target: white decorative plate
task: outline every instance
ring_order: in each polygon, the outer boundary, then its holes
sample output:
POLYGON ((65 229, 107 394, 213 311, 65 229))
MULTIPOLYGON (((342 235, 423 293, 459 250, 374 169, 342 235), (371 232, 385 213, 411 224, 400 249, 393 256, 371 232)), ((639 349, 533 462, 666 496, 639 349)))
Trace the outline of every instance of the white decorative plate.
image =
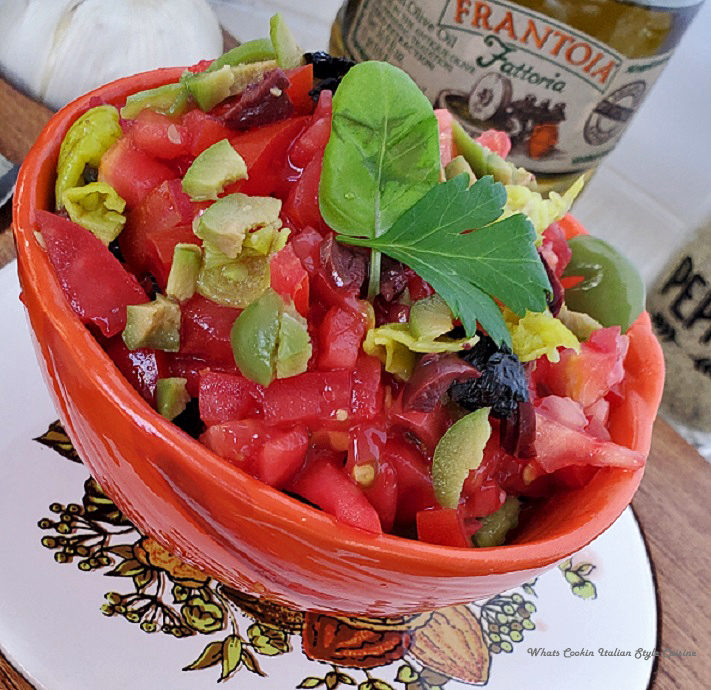
POLYGON ((0 272, 0 311, 4 336, 0 344, 0 456, 0 649, 37 687, 49 690, 196 690, 220 680, 240 690, 286 690, 293 688, 380 690, 451 690, 477 684, 492 690, 535 690, 620 688, 642 690, 649 686, 657 640, 657 615, 654 584, 646 549, 633 514, 628 510, 611 529, 574 557, 523 587, 475 604, 399 619, 340 618, 291 611, 242 596, 181 562, 131 527, 91 479, 58 425, 37 366, 19 298, 14 263, 0 272))

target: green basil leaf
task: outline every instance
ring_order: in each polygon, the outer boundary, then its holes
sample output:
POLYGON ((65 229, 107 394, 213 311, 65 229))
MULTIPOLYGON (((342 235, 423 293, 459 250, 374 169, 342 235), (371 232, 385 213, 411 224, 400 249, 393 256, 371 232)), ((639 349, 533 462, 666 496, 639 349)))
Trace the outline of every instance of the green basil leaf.
POLYGON ((388 230, 399 216, 427 193, 439 181, 440 165, 438 124, 430 103, 406 73, 386 63, 373 61, 355 65, 343 79, 334 97, 331 136, 325 151, 319 193, 320 210, 326 223, 338 233, 373 238, 388 230))

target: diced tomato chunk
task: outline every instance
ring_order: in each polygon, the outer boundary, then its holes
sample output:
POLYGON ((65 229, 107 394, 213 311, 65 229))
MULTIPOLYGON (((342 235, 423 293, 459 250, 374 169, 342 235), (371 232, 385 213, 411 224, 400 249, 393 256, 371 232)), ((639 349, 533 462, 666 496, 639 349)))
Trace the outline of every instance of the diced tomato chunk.
POLYGON ((314 109, 314 103, 309 93, 314 87, 313 68, 313 64, 308 64, 286 72, 290 84, 287 90, 287 94, 295 109, 295 112, 300 115, 306 115, 311 114, 314 109))
POLYGON ((223 122, 212 116, 198 109, 194 109, 182 115, 182 123, 188 131, 189 137, 189 153, 192 157, 196 157, 205 150, 219 141, 230 137, 234 135, 234 131, 225 126, 223 122))
POLYGON ((323 159, 322 155, 316 155, 305 167, 301 176, 292 189, 283 207, 283 213, 298 230, 310 226, 316 228, 325 228, 325 223, 321 216, 318 200, 318 195, 323 159))
POLYGON ((271 425, 305 424, 311 428, 325 425, 330 422, 345 422, 349 417, 352 390, 351 375, 349 371, 335 371, 331 372, 308 372, 292 377, 274 380, 265 390, 264 401, 264 412, 266 422, 271 425))
POLYGON ((320 247, 323 241, 323 236, 315 229, 308 226, 292 236, 290 242, 297 256, 308 273, 311 274, 319 268, 320 264, 320 247))
POLYGON ((181 305, 181 324, 180 353, 202 357, 210 366, 217 365, 234 366, 234 358, 229 334, 240 310, 220 305, 197 294, 181 305))
POLYGON ((163 182, 174 178, 176 173, 173 168, 157 160, 146 153, 133 147, 129 137, 121 137, 102 157, 99 169, 99 179, 111 185, 122 198, 126 200, 128 209, 135 207, 152 190, 163 182))
POLYGON ((200 417, 208 427, 217 424, 233 420, 256 416, 260 411, 263 388, 245 377, 216 371, 205 370, 200 373, 199 396, 199 405, 200 417))
POLYGON ((435 113, 438 122, 439 134, 440 162, 442 166, 446 166, 451 161, 454 156, 454 151, 452 127, 452 121, 453 117, 451 112, 446 109, 435 109, 435 113))
POLYGON ((381 533, 382 529, 377 512, 370 503, 362 491, 333 460, 327 457, 316 457, 309 460, 305 468, 291 483, 288 488, 295 493, 313 503, 345 524, 376 534, 381 533))
POLYGON ((139 394, 150 404, 155 407, 156 401, 155 397, 156 387, 158 379, 166 377, 168 370, 165 353, 156 350, 144 349, 129 350, 120 336, 115 336, 105 343, 104 348, 116 366, 139 394))
POLYGON ((624 361, 630 339, 625 335, 621 335, 619 326, 596 330, 587 341, 582 342, 579 354, 568 348, 561 352, 559 362, 553 363, 541 360, 537 363, 534 378, 540 395, 549 394, 571 398, 585 407, 589 407, 605 395, 624 378, 624 361))
POLYGON ((414 445, 400 438, 390 438, 385 449, 385 455, 397 472, 398 502, 396 520, 397 524, 410 524, 415 521, 417 512, 426 509, 435 507, 436 501, 428 464, 424 457, 414 445))
POLYGON ((149 108, 145 108, 130 122, 129 137, 136 148, 156 158, 163 159, 173 159, 190 155, 190 136, 187 128, 176 119, 157 112, 149 108))
POLYGON ((319 343, 318 368, 322 370, 341 369, 353 369, 357 361, 365 331, 365 324, 363 318, 354 312, 335 307, 331 307, 326 314, 319 328, 319 343))
POLYGON ((408 431, 421 441, 430 453, 434 452, 435 447, 451 422, 450 418, 443 405, 437 405, 432 412, 426 412, 410 409, 404 409, 401 393, 393 402, 389 412, 393 425, 399 426, 408 431))
POLYGON ((322 156, 331 133, 332 109, 332 101, 331 92, 323 91, 320 96, 318 106, 309 127, 303 131, 290 148, 289 155, 290 162, 297 168, 303 168, 314 158, 322 156))
POLYGON ((490 129, 483 132, 476 140, 480 144, 503 158, 507 157, 511 149, 512 144, 510 138, 506 132, 494 129, 490 129))
POLYGON ((460 547, 472 547, 471 537, 467 538, 462 523, 461 516, 457 509, 425 509, 416 513, 417 534, 418 539, 425 542, 447 546, 460 547))
POLYGON ((562 468, 577 465, 588 465, 596 467, 611 466, 627 469, 636 469, 644 466, 644 456, 639 452, 610 441, 605 441, 592 437, 583 430, 574 429, 537 411, 536 416, 536 462, 545 473, 551 473, 562 468))
POLYGON ((194 398, 199 398, 200 378, 202 371, 210 368, 206 360, 192 355, 185 355, 178 353, 166 353, 169 376, 176 377, 185 378, 187 382, 186 385, 187 392, 194 398))
POLYGON ((236 420, 209 427, 200 437, 200 441, 218 455, 224 458, 241 469, 253 474, 257 457, 267 438, 267 427, 259 420, 251 419, 236 420))
POLYGON ((298 135, 308 124, 311 118, 307 116, 298 116, 231 135, 230 142, 246 162, 249 178, 235 182, 224 190, 226 194, 237 192, 253 195, 267 196, 275 192, 280 184, 282 172, 287 163, 287 149, 298 135))
POLYGON ((383 405, 384 391, 380 384, 381 380, 382 366, 380 360, 360 352, 353 373, 352 380, 351 415, 354 420, 370 420, 380 413, 383 405))
POLYGON ((303 316, 307 316, 309 308, 309 283, 308 274, 296 254, 293 246, 291 242, 281 250, 272 256, 270 263, 271 286, 276 292, 292 301, 297 311, 303 316))
POLYGON ((256 458, 255 473, 257 478, 274 487, 280 489, 288 484, 303 465, 307 454, 309 437, 305 427, 297 427, 288 431, 279 432, 274 430, 261 449, 256 458))
POLYGON ((148 302, 148 297, 136 278, 126 270, 103 243, 92 233, 83 227, 55 214, 37 209, 35 218, 46 248, 47 254, 69 303, 84 324, 91 323, 98 327, 105 336, 109 337, 121 332, 126 326, 126 306, 148 302))

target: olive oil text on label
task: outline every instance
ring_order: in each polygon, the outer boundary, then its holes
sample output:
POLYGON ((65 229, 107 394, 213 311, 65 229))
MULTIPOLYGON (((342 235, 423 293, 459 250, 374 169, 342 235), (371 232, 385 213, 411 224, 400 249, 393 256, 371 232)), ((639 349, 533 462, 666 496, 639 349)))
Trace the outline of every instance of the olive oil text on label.
POLYGON ((594 165, 612 149, 671 55, 670 51, 656 53, 648 57, 631 59, 593 36, 546 15, 506 0, 394 0, 388 3, 362 0, 343 30, 345 53, 357 60, 377 59, 389 61, 410 73, 436 107, 449 109, 469 132, 475 136, 490 128, 507 132, 512 142, 511 160, 538 174, 558 175, 576 173, 594 165))

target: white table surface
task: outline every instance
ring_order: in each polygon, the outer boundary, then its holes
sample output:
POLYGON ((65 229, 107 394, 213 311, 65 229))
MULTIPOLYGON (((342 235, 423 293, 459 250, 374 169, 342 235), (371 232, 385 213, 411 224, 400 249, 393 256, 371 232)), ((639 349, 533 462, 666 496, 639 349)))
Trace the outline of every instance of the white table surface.
MULTIPOLYGON (((575 208, 576 214, 593 233, 609 241, 627 254, 637 265, 646 281, 650 283, 685 237, 711 212, 711 116, 711 2, 705 2, 667 67, 615 150, 602 165, 575 208)), ((213 0, 213 4, 224 26, 241 41, 265 35, 269 18, 276 10, 283 13, 303 47, 312 50, 327 48, 331 24, 340 5, 340 0, 261 1, 253 0, 213 0)))

